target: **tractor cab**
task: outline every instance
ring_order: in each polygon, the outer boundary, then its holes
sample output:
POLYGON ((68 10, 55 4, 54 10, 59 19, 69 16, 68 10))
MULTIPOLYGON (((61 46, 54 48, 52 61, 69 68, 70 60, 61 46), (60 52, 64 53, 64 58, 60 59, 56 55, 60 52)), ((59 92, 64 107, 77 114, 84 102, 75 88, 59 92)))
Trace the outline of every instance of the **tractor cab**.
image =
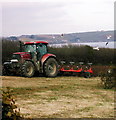
POLYGON ((49 43, 42 41, 38 41, 36 42, 25 42, 23 46, 22 47, 22 51, 25 52, 30 52, 33 59, 34 56, 36 56, 37 60, 38 60, 49 51, 47 49, 47 44, 49 43))

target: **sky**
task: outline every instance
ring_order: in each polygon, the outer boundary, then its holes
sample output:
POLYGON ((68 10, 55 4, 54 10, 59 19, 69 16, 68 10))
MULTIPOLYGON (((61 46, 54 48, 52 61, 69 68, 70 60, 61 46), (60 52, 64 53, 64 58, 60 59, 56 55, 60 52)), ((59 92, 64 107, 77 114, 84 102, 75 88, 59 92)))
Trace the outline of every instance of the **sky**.
POLYGON ((39 34, 49 34, 76 33, 80 32, 97 31, 105 30, 105 31, 114 29, 114 4, 115 0, 19 0, 0 0, 0 26, 1 26, 0 30, 1 36, 18 36, 22 35, 39 34))

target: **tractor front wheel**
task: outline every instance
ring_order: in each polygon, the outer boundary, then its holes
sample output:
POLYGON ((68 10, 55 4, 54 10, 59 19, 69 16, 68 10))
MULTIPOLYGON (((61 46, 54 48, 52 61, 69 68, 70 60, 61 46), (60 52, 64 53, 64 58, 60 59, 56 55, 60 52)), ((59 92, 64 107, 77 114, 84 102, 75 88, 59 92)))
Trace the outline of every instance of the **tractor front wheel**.
POLYGON ((58 64, 56 60, 57 59, 51 58, 49 58, 49 59, 45 61, 43 68, 44 68, 44 72, 45 76, 50 77, 56 77, 58 73, 58 64))
POLYGON ((3 67, 2 71, 2 75, 11 76, 14 74, 10 72, 7 68, 3 67))
POLYGON ((32 77, 33 76, 35 72, 35 68, 32 62, 28 61, 27 61, 22 65, 22 69, 21 73, 22 71, 22 76, 27 77, 32 77))

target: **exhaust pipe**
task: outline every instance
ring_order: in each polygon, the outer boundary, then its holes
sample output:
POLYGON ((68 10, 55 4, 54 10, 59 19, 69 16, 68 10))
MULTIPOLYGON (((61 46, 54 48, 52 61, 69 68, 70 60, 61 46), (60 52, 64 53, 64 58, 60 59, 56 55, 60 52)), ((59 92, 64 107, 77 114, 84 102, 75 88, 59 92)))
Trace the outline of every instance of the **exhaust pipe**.
POLYGON ((20 48, 20 52, 22 52, 22 43, 23 42, 19 41, 20 48))

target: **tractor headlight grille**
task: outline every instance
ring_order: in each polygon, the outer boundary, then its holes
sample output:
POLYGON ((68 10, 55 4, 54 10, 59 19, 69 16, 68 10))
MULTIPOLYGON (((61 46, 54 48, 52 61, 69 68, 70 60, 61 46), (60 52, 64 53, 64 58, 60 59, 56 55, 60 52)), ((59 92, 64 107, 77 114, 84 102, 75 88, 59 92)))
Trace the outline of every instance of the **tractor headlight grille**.
POLYGON ((11 62, 18 62, 18 60, 16 59, 12 59, 11 62))

